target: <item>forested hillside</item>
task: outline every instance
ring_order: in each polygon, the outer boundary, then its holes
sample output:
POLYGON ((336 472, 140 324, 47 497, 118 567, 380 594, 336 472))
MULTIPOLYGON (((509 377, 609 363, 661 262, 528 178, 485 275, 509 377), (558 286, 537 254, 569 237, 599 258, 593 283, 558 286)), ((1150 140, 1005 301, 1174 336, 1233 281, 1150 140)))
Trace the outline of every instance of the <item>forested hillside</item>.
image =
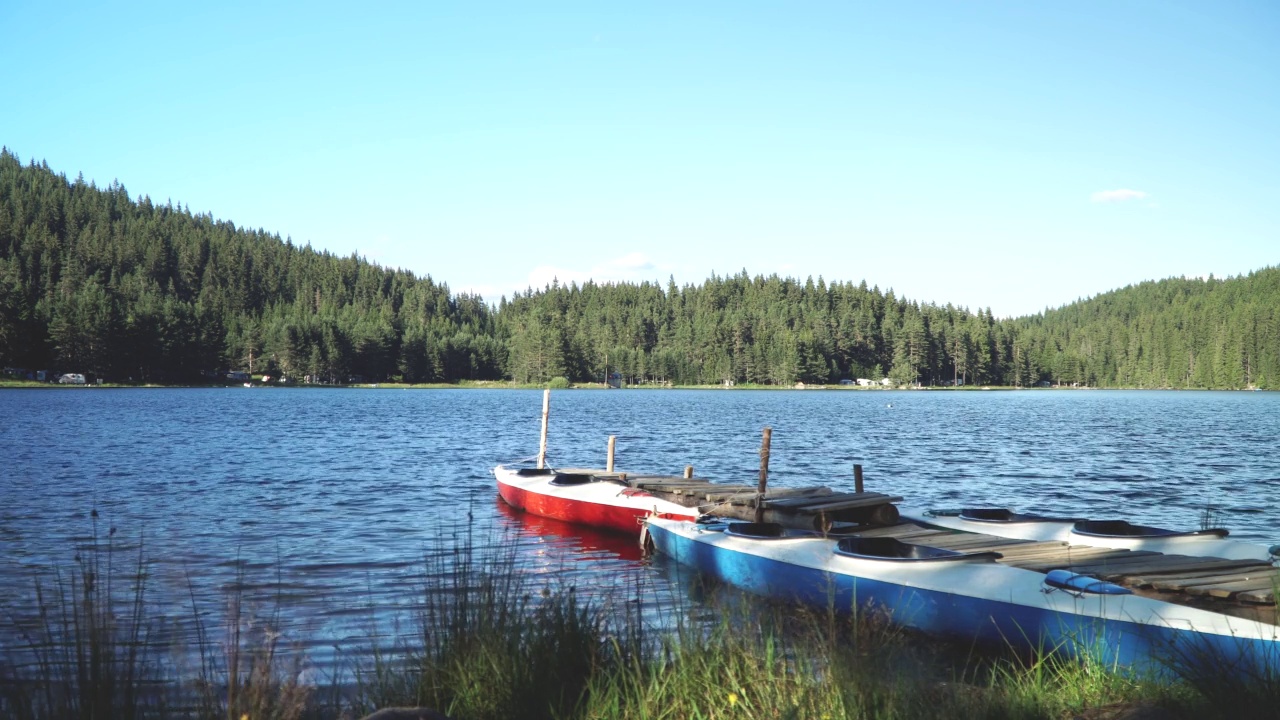
POLYGON ((404 272, 294 246, 278 237, 144 198, 134 202, 120 183, 99 189, 79 178, 71 182, 42 164, 23 165, 7 150, 0 152, 0 360, 6 365, 96 372, 114 380, 183 381, 199 377, 201 371, 240 369, 345 381, 352 374, 430 381, 499 376, 504 363, 502 343, 497 340, 492 312, 477 298, 451 296, 447 286, 404 272))
POLYGON ((505 378, 536 383, 562 376, 574 381, 603 381, 607 369, 635 382, 687 384, 753 383, 778 385, 889 377, 901 384, 1030 385, 1045 381, 1108 387, 1280 387, 1280 269, 1268 268, 1241 278, 1147 282, 1029 318, 997 321, 989 311, 916 303, 862 284, 741 275, 711 278, 698 285, 614 284, 558 285, 516 294, 494 308, 425 277, 299 246, 261 230, 253 231, 144 197, 135 202, 118 182, 103 188, 56 174, 43 163, 24 165, 7 150, 0 152, 0 363, 11 366, 97 372, 112 380, 184 382, 212 372, 242 369, 343 383, 353 376, 418 382, 505 378))
POLYGON ((787 385, 797 381, 828 383, 844 378, 889 376, 900 384, 948 385, 953 383, 1025 386, 1042 383, 1104 387, 1185 388, 1280 388, 1280 268, 1269 268, 1227 280, 1172 279, 1139 284, 1032 317, 998 321, 987 311, 914 303, 866 286, 738 275, 712 278, 697 286, 616 285, 555 287, 517 296, 501 307, 498 318, 509 334, 510 375, 523 381, 555 376, 602 379, 605 361, 631 378, 687 384, 738 382, 787 385))
POLYGON ((1014 331, 1029 349, 1039 373, 1055 382, 1077 382, 1106 387, 1185 388, 1280 388, 1280 268, 1270 267, 1231 279, 1172 279, 1142 283, 1011 323, 1014 331))
POLYGON ((995 322, 989 312, 972 313, 949 306, 919 305, 863 284, 753 277, 744 274, 710 278, 699 286, 609 285, 558 286, 518 295, 501 306, 498 318, 509 334, 510 373, 517 381, 559 375, 602 380, 605 364, 631 378, 679 384, 717 384, 726 381, 781 385, 836 382, 841 378, 892 378, 902 383, 946 384, 955 381, 1028 384, 1033 378, 1029 355, 1020 349, 1004 324, 995 322))

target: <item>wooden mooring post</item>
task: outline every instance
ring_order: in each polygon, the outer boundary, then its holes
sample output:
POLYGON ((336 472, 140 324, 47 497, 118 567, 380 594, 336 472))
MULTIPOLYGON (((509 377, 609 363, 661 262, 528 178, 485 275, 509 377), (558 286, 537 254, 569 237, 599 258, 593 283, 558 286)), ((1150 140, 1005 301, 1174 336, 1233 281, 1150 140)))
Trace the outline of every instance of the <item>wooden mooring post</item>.
POLYGON ((614 469, 615 459, 616 436, 611 434, 608 438, 607 460, 606 471, 612 473, 614 469))
POLYGON ((692 465, 687 465, 684 470, 684 475, 682 476, 686 479, 692 479, 693 477, 694 470, 692 465))
POLYGON ((550 388, 546 388, 544 392, 542 412, 541 430, 539 450, 537 464, 538 469, 543 469, 545 466, 545 462, 547 446, 549 407, 550 399, 550 388))
POLYGON ((764 520, 764 496, 766 492, 772 427, 764 427, 760 454, 760 463, 757 498, 756 503, 755 522, 760 524, 764 520))
POLYGON ((855 493, 863 493, 864 491, 863 470, 861 464, 854 464, 853 469, 854 469, 855 489, 855 493))

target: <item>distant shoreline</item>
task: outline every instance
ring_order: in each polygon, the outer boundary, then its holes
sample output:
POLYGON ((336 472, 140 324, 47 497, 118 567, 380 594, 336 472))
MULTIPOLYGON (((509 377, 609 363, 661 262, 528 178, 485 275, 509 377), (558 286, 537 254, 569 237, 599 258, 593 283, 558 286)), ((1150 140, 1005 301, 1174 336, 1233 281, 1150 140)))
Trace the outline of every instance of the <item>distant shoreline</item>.
MULTIPOLYGON (((1071 387, 1067 386, 1027 387, 985 385, 979 386, 870 387, 838 384, 791 386, 740 384, 732 386, 716 385, 630 385, 621 389, 644 391, 679 390, 811 391, 864 392, 911 391, 948 392, 1015 391, 1158 391, 1272 392, 1261 388, 1215 388, 1071 387)), ((285 385, 254 383, 250 389, 297 389, 428 390, 451 389, 484 390, 538 390, 548 388, 547 384, 522 384, 505 381, 467 381, 458 383, 435 383, 413 384, 403 383, 311 384, 295 384, 285 385)), ((104 383, 100 385, 67 385, 26 380, 0 379, 0 389, 52 389, 56 390, 89 389, 211 389, 242 388, 240 384, 158 384, 104 383)), ((558 390, 609 390, 603 383, 575 383, 566 388, 554 388, 558 390)))

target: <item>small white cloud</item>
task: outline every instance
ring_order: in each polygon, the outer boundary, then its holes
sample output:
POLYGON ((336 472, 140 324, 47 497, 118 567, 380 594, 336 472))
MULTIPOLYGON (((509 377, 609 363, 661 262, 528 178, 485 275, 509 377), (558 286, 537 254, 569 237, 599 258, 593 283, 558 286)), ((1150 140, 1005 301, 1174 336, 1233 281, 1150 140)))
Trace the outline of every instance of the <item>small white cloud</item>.
POLYGON ((660 270, 659 266, 641 252, 631 252, 624 255, 604 261, 586 270, 546 265, 536 267, 528 274, 528 286, 537 289, 547 286, 555 279, 562 285, 576 282, 580 285, 589 280, 599 283, 618 282, 639 282, 645 280, 656 280, 655 271, 660 270))
POLYGON ((1091 201, 1095 203, 1112 203, 1147 198, 1149 193, 1142 191, 1130 189, 1116 189, 1094 192, 1091 196, 1091 201))
POLYGON ((629 270, 650 270, 655 268, 654 264, 645 254, 638 252, 632 252, 625 255, 605 263, 604 266, 612 266, 620 269, 629 270))

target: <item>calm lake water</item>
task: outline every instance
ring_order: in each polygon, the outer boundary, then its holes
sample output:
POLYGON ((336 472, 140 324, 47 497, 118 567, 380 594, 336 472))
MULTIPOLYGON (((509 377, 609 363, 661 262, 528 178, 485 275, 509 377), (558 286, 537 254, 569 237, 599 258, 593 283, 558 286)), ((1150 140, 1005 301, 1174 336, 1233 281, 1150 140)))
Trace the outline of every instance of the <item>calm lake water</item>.
MULTIPOLYGON (((239 586, 251 605, 281 607, 288 637, 321 664, 368 646, 368 636, 393 636, 421 592, 424 572, 441 565, 433 558, 467 538, 480 552, 510 547, 537 582, 569 583, 599 593, 644 594, 650 607, 692 602, 668 563, 642 561, 632 541, 519 516, 498 501, 490 467, 537 452, 541 391, 471 390, 232 389, 0 390, 0 625, 23 619, 33 608, 34 578, 57 566, 66 572, 93 534, 92 509, 100 514, 97 533, 132 558, 139 544, 151 564, 150 599, 174 617, 190 616, 193 590, 200 613, 220 612, 228 590, 239 586)), ((1179 527, 1198 527, 1206 506, 1239 538, 1280 543, 1280 393, 1061 391, 984 392, 631 390, 553 392, 549 452, 553 466, 603 466, 608 435, 617 435, 620 470, 679 473, 687 463, 712 480, 754 482, 761 428, 772 426, 771 484, 852 486, 852 463, 864 464, 868 489, 905 496, 913 506, 995 505, 1179 527)), ((13 636, 0 631, 0 652, 12 649, 13 636)))

